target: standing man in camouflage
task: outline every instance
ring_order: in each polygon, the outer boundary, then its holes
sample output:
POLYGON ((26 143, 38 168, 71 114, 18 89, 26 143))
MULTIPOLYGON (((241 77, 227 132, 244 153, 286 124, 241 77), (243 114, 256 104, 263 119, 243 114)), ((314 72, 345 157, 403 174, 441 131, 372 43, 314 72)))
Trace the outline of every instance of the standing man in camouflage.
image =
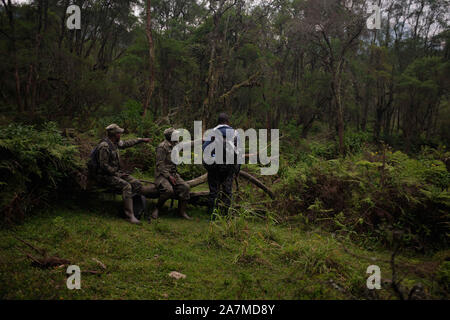
POLYGON ((190 198, 190 187, 181 177, 177 172, 177 166, 172 162, 171 155, 173 147, 175 146, 177 142, 171 141, 172 133, 175 131, 172 127, 164 131, 165 140, 157 147, 156 152, 155 183, 160 192, 160 197, 158 201, 156 209, 153 211, 152 215, 153 219, 158 219, 159 213, 167 199, 174 195, 178 198, 178 206, 179 214, 184 218, 189 220, 193 219, 187 215, 186 210, 187 202, 190 198))
POLYGON ((124 141, 121 140, 121 134, 125 131, 116 124, 112 124, 106 127, 107 135, 100 143, 97 147, 97 154, 96 154, 98 165, 95 174, 95 178, 99 184, 118 192, 121 192, 124 204, 124 210, 128 220, 132 223, 137 224, 141 222, 134 216, 132 194, 137 194, 146 193, 146 187, 142 185, 140 181, 134 178, 121 170, 120 161, 119 149, 127 148, 143 142, 148 143, 150 138, 141 138, 124 141))

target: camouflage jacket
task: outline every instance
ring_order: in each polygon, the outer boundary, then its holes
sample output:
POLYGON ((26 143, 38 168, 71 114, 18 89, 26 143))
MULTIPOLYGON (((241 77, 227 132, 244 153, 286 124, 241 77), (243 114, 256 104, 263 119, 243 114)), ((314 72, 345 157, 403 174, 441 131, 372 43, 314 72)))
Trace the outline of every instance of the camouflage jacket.
POLYGON ((155 178, 158 178, 160 176, 167 178, 172 175, 176 175, 177 171, 176 169, 177 165, 172 162, 171 158, 171 154, 173 147, 170 141, 165 140, 157 147, 156 152, 155 178))
POLYGON ((119 149, 124 149, 133 146, 143 141, 139 138, 125 141, 120 140, 117 144, 110 141, 110 142, 113 147, 111 150, 107 141, 103 141, 99 144, 98 149, 99 174, 104 175, 115 175, 120 169, 120 158, 119 149))

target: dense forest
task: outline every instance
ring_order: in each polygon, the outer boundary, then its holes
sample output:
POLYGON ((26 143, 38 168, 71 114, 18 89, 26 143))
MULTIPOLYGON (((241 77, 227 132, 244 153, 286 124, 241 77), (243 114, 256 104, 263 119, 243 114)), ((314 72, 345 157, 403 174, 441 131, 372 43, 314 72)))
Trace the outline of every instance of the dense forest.
MULTIPOLYGON (((1 217, 0 297, 6 299, 39 298, 256 299, 447 299, 449 295, 450 263, 449 239, 450 231, 450 33, 449 0, 381 0, 377 1, 305 0, 48 0, 20 1, 2 0, 0 11, 0 207, 1 217), (234 128, 280 129, 280 169, 276 175, 257 178, 276 195, 272 199, 245 180, 235 186, 234 208, 229 216, 210 221, 203 207, 193 204, 188 207, 197 222, 179 222, 176 218, 136 227, 117 219, 117 201, 88 190, 86 160, 111 122, 125 128, 125 138, 148 137, 152 142, 122 152, 123 167, 144 181, 153 179, 156 149, 167 127, 184 128, 193 133, 194 121, 203 121, 203 129, 215 127, 218 113, 229 113, 234 128), (107 264, 103 287, 86 275, 86 289, 76 293, 63 288, 64 272, 50 274, 52 282, 29 290, 24 284, 45 276, 29 265, 26 243, 41 246, 92 270, 94 255, 107 264), (385 268, 383 290, 366 290, 366 268, 373 263, 385 268), (70 29, 68 7, 75 3, 81 10, 80 29, 70 29), (145 292, 140 278, 129 278, 139 269, 153 268, 144 280, 158 284, 145 292), (154 242, 150 256, 126 237, 127 233, 142 241, 154 242), (214 281, 207 277, 213 268, 228 264, 236 273, 222 272, 214 281), (167 272, 184 268, 187 280, 167 280, 167 272), (74 249, 87 237, 92 241, 82 245, 87 258, 74 249), (122 264, 119 255, 134 258, 134 265, 122 264), (186 266, 189 261, 200 259, 197 265, 186 266), (111 284, 116 280, 122 283, 120 289, 111 284), (205 286, 211 293, 202 293, 205 286)), ((202 165, 180 165, 179 172, 187 182, 206 173, 202 165)), ((245 164, 242 169, 257 177, 258 165, 245 164)))

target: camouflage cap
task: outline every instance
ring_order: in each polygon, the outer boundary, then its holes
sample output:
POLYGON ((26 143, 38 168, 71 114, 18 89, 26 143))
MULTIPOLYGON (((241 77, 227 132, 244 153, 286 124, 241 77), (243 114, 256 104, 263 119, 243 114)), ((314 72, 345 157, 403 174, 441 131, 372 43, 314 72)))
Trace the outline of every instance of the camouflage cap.
POLYGON ((107 125, 106 129, 108 132, 109 133, 123 133, 124 131, 124 129, 119 127, 117 124, 112 124, 108 126, 107 125))
POLYGON ((164 131, 164 135, 167 140, 170 141, 171 141, 172 134, 176 131, 175 129, 171 127, 172 128, 169 128, 164 131))

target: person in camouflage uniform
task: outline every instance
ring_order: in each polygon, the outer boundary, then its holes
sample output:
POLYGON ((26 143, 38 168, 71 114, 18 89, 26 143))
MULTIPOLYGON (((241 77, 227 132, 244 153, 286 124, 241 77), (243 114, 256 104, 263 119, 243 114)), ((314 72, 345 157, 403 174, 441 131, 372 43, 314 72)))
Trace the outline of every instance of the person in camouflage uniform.
POLYGON ((172 133, 175 131, 172 127, 164 131, 165 140, 157 147, 156 152, 155 183, 159 190, 160 194, 156 209, 153 211, 152 216, 154 219, 158 219, 159 213, 167 199, 174 195, 178 198, 179 202, 178 207, 179 213, 184 219, 192 220, 186 213, 187 202, 190 198, 190 187, 181 177, 178 173, 176 164, 172 163, 171 154, 173 147, 177 144, 171 140, 172 133))
POLYGON ((129 222, 137 224, 141 222, 134 216, 133 209, 133 203, 132 198, 133 194, 145 194, 147 190, 146 187, 141 184, 141 182, 130 175, 121 170, 119 149, 129 148, 139 143, 145 142, 149 142, 150 138, 141 138, 122 141, 120 138, 124 130, 115 124, 112 124, 106 127, 107 135, 98 146, 98 170, 95 175, 95 179, 99 184, 116 192, 121 192, 124 203, 124 210, 129 222))

